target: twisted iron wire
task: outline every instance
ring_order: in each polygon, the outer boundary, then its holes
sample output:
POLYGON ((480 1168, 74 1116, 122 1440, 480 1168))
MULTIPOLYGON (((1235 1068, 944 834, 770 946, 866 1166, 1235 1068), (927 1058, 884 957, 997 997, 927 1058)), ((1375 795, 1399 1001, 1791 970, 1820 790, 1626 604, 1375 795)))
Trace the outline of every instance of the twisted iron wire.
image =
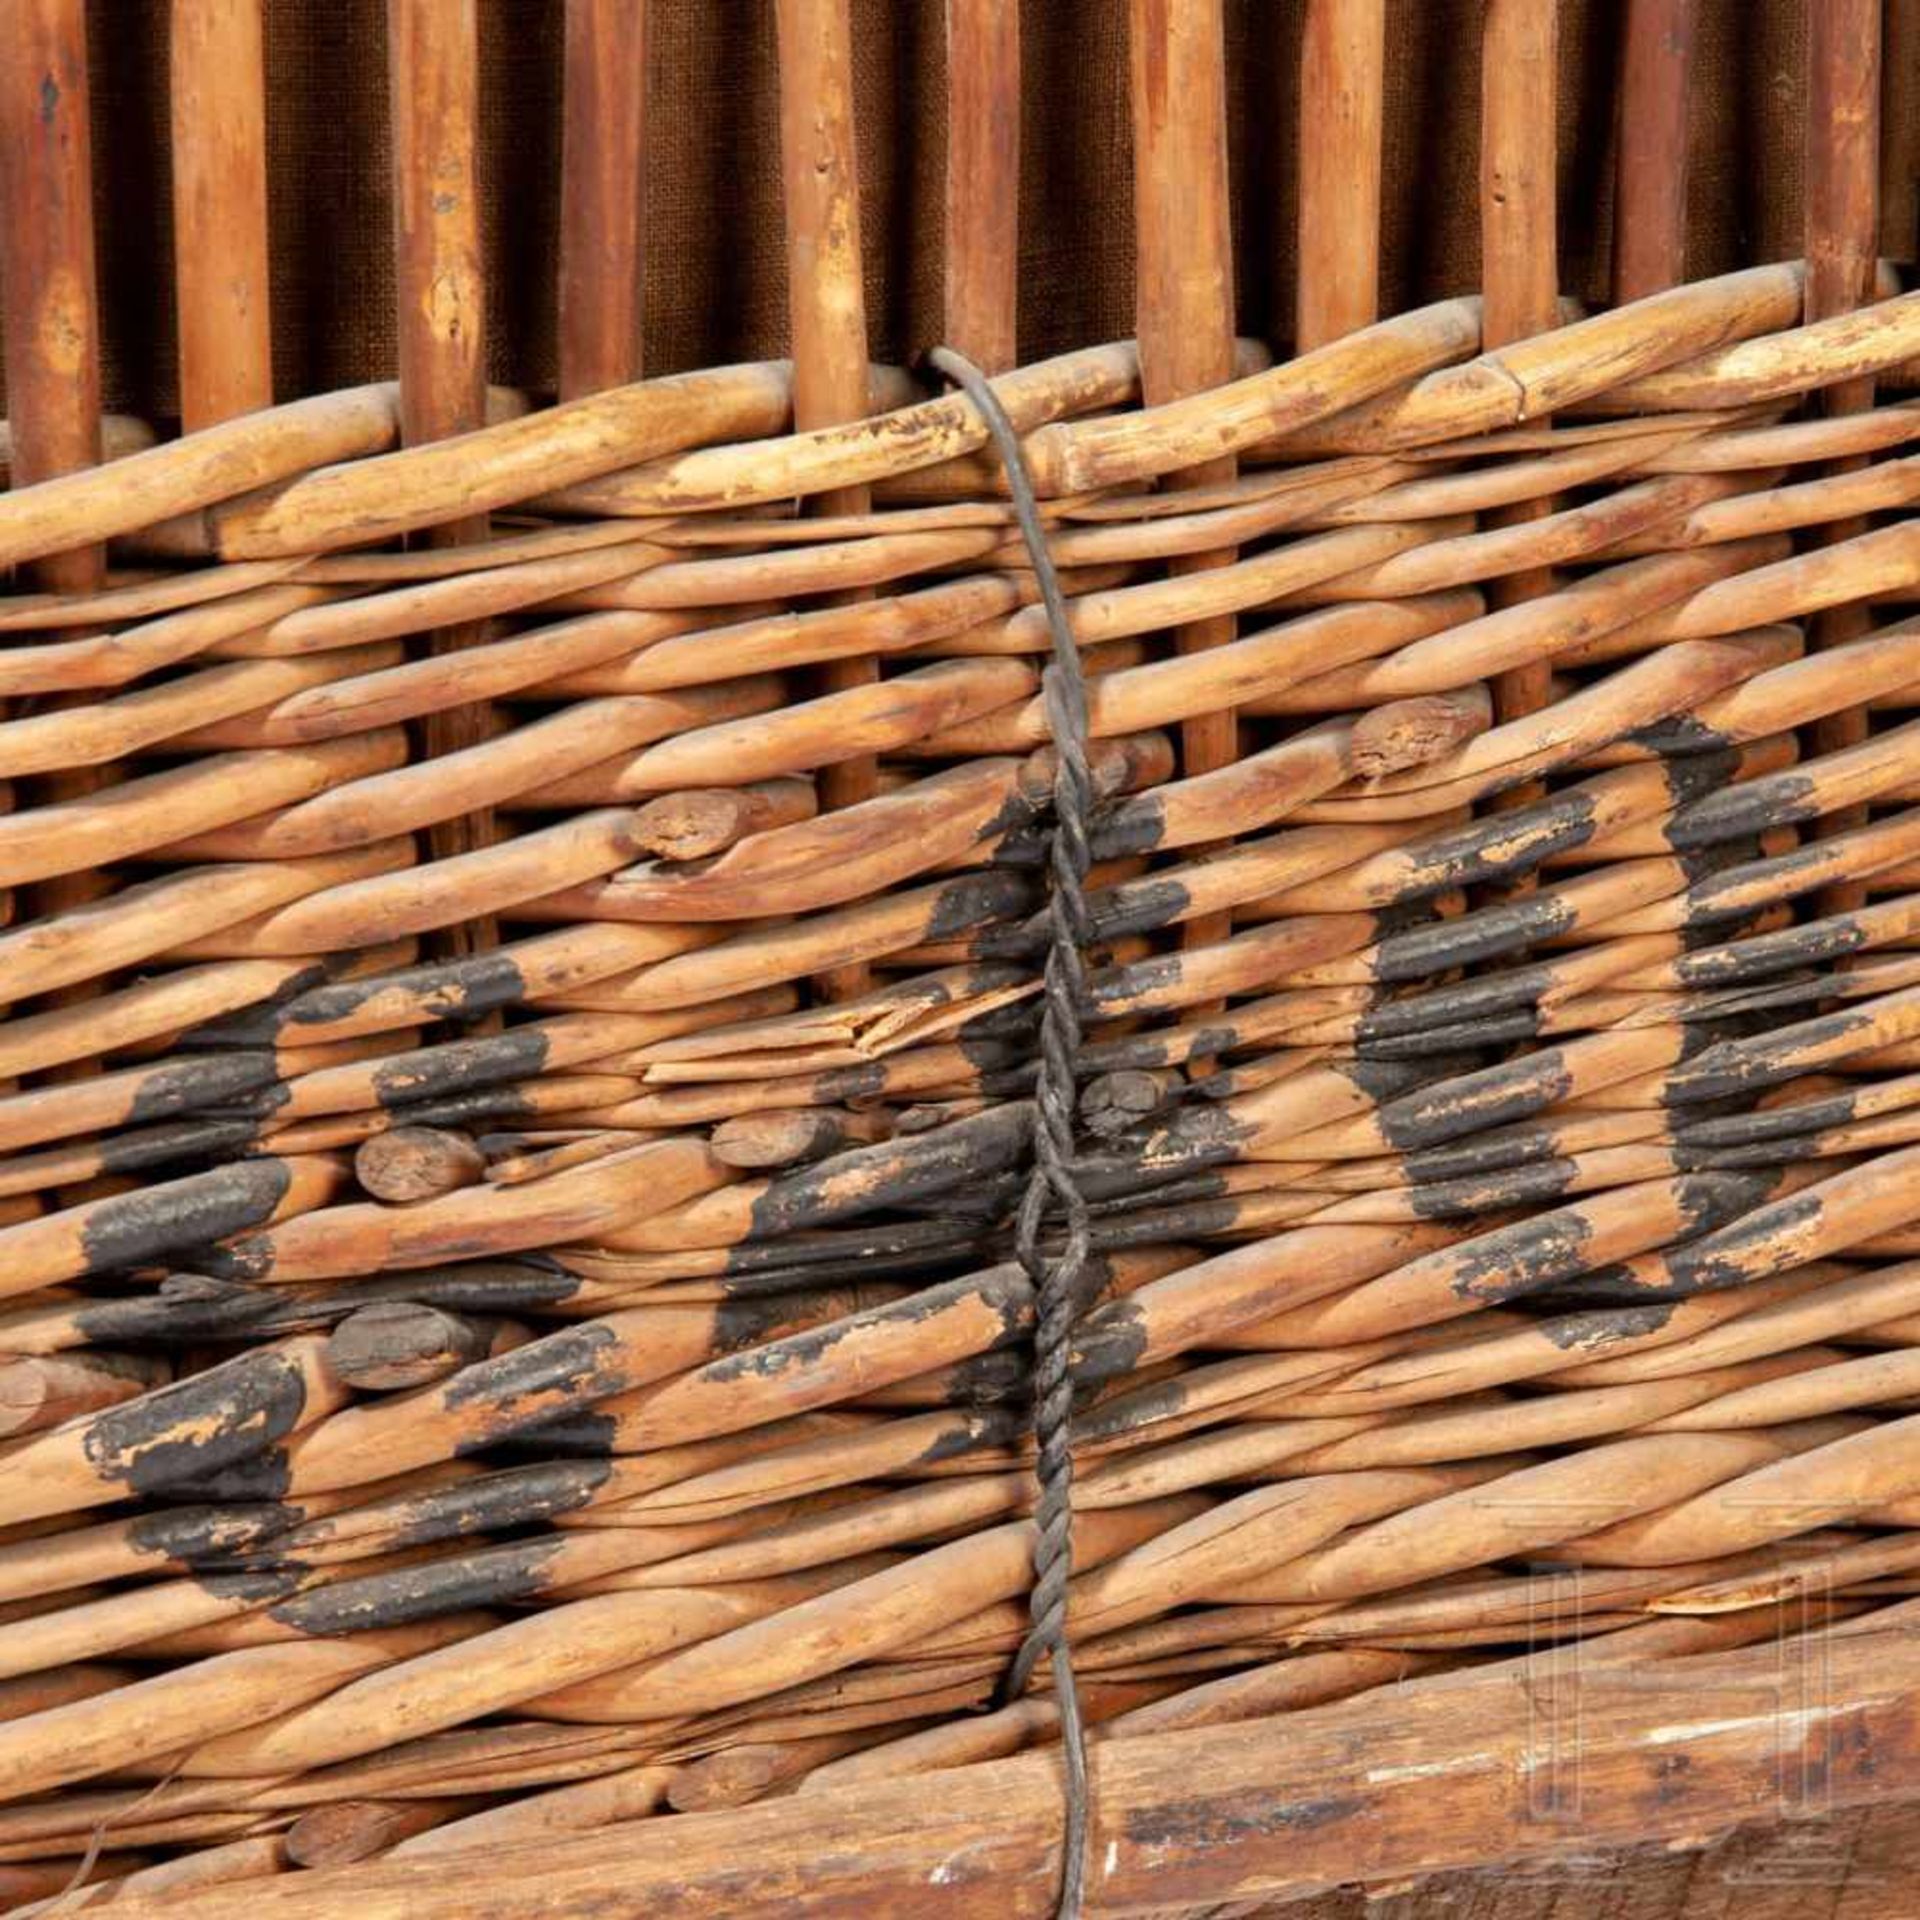
POLYGON ((1083 954, 1091 929, 1085 898, 1094 792, 1088 761, 1088 712, 1082 666, 1018 434, 981 370, 951 348, 937 347, 927 356, 931 365, 961 389, 983 417, 1005 469, 1017 522, 1033 565, 1050 632, 1052 657, 1043 674, 1043 700, 1055 756, 1052 827, 1048 837, 1050 937, 1043 977, 1035 1106, 1033 1165, 1016 1221, 1016 1253, 1035 1294, 1032 1391, 1037 1487, 1030 1626, 1006 1679, 1005 1696, 1019 1697, 1043 1655, 1050 1660, 1066 1770, 1066 1817, 1058 1916, 1078 1920, 1084 1900, 1089 1803, 1086 1739, 1067 1630, 1067 1604, 1072 1565, 1071 1343, 1090 1257, 1089 1207, 1078 1186, 1074 1131, 1086 974, 1083 954), (1065 1228, 1059 1250, 1051 1259, 1042 1245, 1049 1206, 1057 1207, 1065 1228))

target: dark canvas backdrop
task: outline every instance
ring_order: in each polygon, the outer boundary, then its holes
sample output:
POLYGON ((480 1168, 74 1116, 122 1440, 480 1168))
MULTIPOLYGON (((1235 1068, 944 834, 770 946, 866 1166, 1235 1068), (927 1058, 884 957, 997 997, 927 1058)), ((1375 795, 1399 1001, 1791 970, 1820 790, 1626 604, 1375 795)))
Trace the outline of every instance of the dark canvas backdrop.
MULTIPOLYGON (((787 335, 771 0, 653 0, 649 85, 645 347, 651 372, 780 354, 787 335)), ((383 0, 269 0, 267 40, 276 384, 281 398, 390 375, 394 362, 383 0)), ((1026 358, 1131 332, 1133 259, 1124 0, 1025 0, 1021 349, 1026 358)), ((107 405, 163 419, 175 410, 164 0, 90 0, 98 237, 107 405)), ((1820 0, 1701 0, 1692 119, 1690 277, 1799 253, 1805 7, 1820 0)), ((870 332, 876 356, 898 360, 939 337, 943 144, 942 0, 853 0, 870 332)), ((492 377, 541 390, 553 383, 562 0, 482 0, 483 152, 492 377)), ((1479 258, 1474 207, 1480 0, 1390 0, 1383 303, 1389 311, 1476 286, 1479 258)), ((1229 0, 1232 159, 1240 328, 1284 346, 1290 326, 1300 0, 1229 0)), ((1607 294, 1623 0, 1561 0, 1560 132, 1563 287, 1594 301, 1607 294)), ((1913 255, 1912 167, 1894 164, 1883 249, 1901 260, 1913 255)), ((1920 127, 1894 127, 1896 154, 1912 152, 1920 127)))

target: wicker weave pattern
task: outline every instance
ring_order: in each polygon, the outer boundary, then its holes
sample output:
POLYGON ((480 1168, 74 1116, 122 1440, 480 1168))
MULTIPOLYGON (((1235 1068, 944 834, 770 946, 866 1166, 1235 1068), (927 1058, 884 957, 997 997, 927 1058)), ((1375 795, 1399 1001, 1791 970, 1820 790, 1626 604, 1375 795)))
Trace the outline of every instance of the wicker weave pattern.
MULTIPOLYGON (((0 861, 0 1433, 0 1687, 0 1865, 152 1845, 244 1882, 294 1861, 456 1847, 962 1764, 1054 1738, 1048 1681, 985 1713, 1025 1624, 1034 1498, 1025 1402, 1036 1263, 1013 1229, 1028 1170, 1052 812, 1046 613, 979 408, 860 351, 844 9, 780 0, 796 358, 620 380, 622 307, 591 283, 558 403, 482 386, 456 64, 429 13, 401 2, 393 41, 404 154, 453 153, 402 192, 400 381, 261 406, 259 352, 202 375, 181 437, 109 418, 100 465, 67 455, 100 424, 85 378, 59 366, 60 274, 9 283, 16 486, 1 496, 0 861)), ((1809 1628, 1903 1625, 1920 1521, 1920 971, 1919 596, 1918 293, 1843 298, 1844 247, 1579 311, 1490 215, 1488 292, 1369 322, 1330 297, 1291 359, 1232 335, 1204 273, 1144 282, 1140 336, 1001 371, 1087 675, 1093 813, 1078 1117, 1088 1288, 1077 1330, 1072 1640, 1100 1741, 1322 1706, 1394 1682, 1444 1690, 1550 1658, 1688 1660, 1809 1628)), ((1174 245, 1182 180, 1211 178, 1201 109, 1143 133, 1142 254, 1220 266, 1224 230, 1174 245)), ((1141 0, 1139 95, 1188 102, 1220 47, 1141 0)), ((1526 151, 1503 103, 1488 116, 1489 208, 1526 207, 1526 151)), ((986 233, 950 302, 980 332, 1010 256, 986 233)), ((14 266, 63 259, 57 195, 0 238, 14 266)), ((1539 15, 1498 4, 1489 40, 1530 58, 1539 15)), ((18 0, 71 69, 64 0, 18 0)), ((38 135, 0 75, 0 157, 38 135)))

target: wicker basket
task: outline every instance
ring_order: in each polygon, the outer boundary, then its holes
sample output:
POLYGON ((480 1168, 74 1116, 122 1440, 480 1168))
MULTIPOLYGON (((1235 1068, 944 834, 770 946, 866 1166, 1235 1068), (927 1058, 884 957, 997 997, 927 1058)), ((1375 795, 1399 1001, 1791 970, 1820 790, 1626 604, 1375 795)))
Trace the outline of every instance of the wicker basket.
POLYGON ((1598 1849, 1918 1793, 1920 1489, 1920 721, 1920 455, 1920 299, 1880 257, 1882 189, 1907 149, 1913 8, 1835 0, 1806 12, 1805 258, 1686 279, 1690 0, 1632 0, 1621 43, 1614 300, 1588 311, 1560 292, 1554 0, 1487 0, 1479 139, 1481 291, 1379 316, 1383 116, 1392 62, 1384 0, 1309 0, 1301 20, 1297 315, 1287 355, 1234 336, 1226 29, 1219 0, 1133 0, 1129 31, 1139 336, 1017 364, 1020 11, 1010 0, 947 0, 945 323, 1021 441, 1011 477, 974 398, 869 358, 847 0, 774 0, 793 356, 636 379, 644 0, 567 0, 556 399, 487 385, 473 0, 390 0, 398 381, 274 401, 261 0, 174 0, 170 44, 180 432, 103 410, 81 0, 0 0, 0 251, 8 404, 0 641, 0 1000, 0 1893, 193 1913, 1050 1912, 1065 1815, 1056 1683, 995 1703, 1034 1576, 1029 1334, 1077 1407, 1072 1639, 1094 1755, 1085 1862, 1092 1911, 1171 1909, 1598 1849), (1055 752, 1046 655, 1070 639, 1085 679, 1088 753, 1055 752), (1068 1181, 1013 1255, 1057 1097, 1068 1181))

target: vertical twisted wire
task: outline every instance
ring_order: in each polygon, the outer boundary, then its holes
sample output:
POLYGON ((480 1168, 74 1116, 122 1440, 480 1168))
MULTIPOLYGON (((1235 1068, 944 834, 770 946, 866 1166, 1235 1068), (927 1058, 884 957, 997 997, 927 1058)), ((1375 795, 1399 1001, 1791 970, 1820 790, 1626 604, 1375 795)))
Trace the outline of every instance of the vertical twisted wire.
POLYGON ((1089 1802, 1086 1739, 1067 1630, 1067 1603, 1072 1564, 1071 1340, 1082 1299, 1090 1249, 1089 1207, 1077 1184, 1074 1129, 1085 988, 1083 950, 1091 933, 1085 893, 1094 792, 1088 761, 1088 713, 1082 667, 1018 435, 981 370, 949 347, 929 354, 930 364, 963 390, 985 420, 1005 469, 1017 521, 1033 565, 1051 636, 1051 658, 1043 677, 1043 699, 1054 749, 1053 821, 1048 843, 1050 940, 1044 970, 1034 1122, 1034 1163, 1016 1221, 1016 1254, 1034 1289, 1036 1317, 1032 1379, 1037 1492, 1029 1629, 1012 1665, 1005 1690, 1010 1697, 1023 1692, 1043 1655, 1051 1663, 1066 1769, 1066 1820, 1058 1916, 1073 1920, 1083 1911, 1089 1802), (1050 1260, 1041 1239, 1051 1205, 1065 1222, 1061 1250, 1050 1260))

